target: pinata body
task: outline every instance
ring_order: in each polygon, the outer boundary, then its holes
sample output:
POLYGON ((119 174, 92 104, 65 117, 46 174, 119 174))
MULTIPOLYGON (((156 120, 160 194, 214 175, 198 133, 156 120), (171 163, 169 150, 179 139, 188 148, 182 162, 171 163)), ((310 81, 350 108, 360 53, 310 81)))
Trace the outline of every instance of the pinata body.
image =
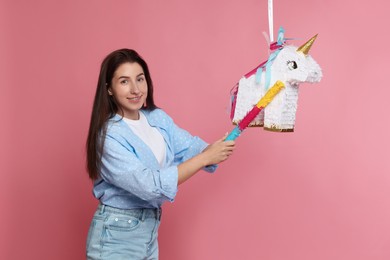
MULTIPOLYGON (((242 120, 258 101, 276 81, 280 81, 284 83, 285 87, 272 101, 269 105, 260 112, 250 124, 249 126, 260 126, 267 130, 282 132, 290 132, 294 131, 298 99, 298 94, 300 83, 307 82, 312 83, 319 82, 322 77, 322 72, 320 67, 314 59, 308 54, 308 50, 303 52, 297 47, 290 45, 285 45, 284 42, 273 50, 273 54, 270 55, 269 60, 261 64, 253 70, 242 77, 236 87, 233 98, 231 119, 235 125, 242 120)), ((312 37, 310 46, 314 41, 312 37)))

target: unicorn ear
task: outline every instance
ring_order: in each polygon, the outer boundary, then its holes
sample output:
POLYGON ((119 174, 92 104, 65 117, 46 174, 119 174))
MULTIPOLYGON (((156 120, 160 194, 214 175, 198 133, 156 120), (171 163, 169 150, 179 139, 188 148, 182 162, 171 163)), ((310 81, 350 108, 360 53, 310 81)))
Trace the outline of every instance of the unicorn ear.
POLYGON ((316 35, 311 38, 305 43, 297 49, 297 52, 301 52, 302 53, 306 56, 308 55, 309 51, 312 46, 318 35, 317 33, 316 35))

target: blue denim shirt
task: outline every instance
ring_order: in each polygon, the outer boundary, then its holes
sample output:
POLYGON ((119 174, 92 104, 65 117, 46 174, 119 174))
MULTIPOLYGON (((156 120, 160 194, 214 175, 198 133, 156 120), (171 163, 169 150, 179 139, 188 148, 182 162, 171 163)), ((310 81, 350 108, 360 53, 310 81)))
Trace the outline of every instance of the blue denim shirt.
MULTIPOLYGON (((164 138, 166 145, 166 159, 163 167, 161 167, 150 148, 136 135, 132 131, 128 125, 117 115, 110 119, 107 124, 107 129, 102 156, 100 174, 100 178, 94 182, 93 194, 103 204, 118 208, 126 209, 141 208, 156 208, 160 207, 164 201, 173 201, 177 192, 178 172, 177 165, 189 159, 203 151, 208 145, 198 137, 194 137, 184 130, 178 127, 168 115, 162 109, 156 109, 152 111, 143 111, 150 125, 157 128, 164 138)), ((212 172, 216 170, 217 165, 212 165, 204 168, 205 171, 212 172)))

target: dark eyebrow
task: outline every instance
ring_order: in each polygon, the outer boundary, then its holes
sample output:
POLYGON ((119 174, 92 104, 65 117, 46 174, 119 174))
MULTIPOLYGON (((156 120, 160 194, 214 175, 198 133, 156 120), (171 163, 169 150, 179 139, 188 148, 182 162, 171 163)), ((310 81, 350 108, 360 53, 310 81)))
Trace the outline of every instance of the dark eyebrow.
MULTIPOLYGON (((122 79, 122 78, 126 79, 130 79, 130 77, 126 76, 121 76, 117 79, 122 79)), ((136 77, 143 76, 144 76, 144 73, 141 73, 136 76, 136 77)))

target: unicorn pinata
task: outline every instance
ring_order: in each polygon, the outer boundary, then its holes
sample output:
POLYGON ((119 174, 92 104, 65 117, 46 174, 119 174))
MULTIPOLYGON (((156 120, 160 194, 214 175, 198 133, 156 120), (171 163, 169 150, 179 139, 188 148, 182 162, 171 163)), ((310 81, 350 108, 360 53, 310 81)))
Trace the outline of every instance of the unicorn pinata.
POLYGON ((270 45, 270 54, 268 60, 262 63, 254 69, 242 77, 232 91, 231 118, 234 124, 238 124, 267 92, 269 88, 278 82, 282 82, 285 86, 262 111, 261 111, 248 126, 262 126, 266 130, 281 132, 293 132, 294 130, 298 98, 299 85, 304 82, 315 83, 320 81, 322 77, 322 72, 320 67, 314 59, 309 55, 309 51, 313 44, 317 36, 317 34, 298 48, 291 45, 287 45, 284 36, 284 29, 280 28, 277 41, 270 45))

